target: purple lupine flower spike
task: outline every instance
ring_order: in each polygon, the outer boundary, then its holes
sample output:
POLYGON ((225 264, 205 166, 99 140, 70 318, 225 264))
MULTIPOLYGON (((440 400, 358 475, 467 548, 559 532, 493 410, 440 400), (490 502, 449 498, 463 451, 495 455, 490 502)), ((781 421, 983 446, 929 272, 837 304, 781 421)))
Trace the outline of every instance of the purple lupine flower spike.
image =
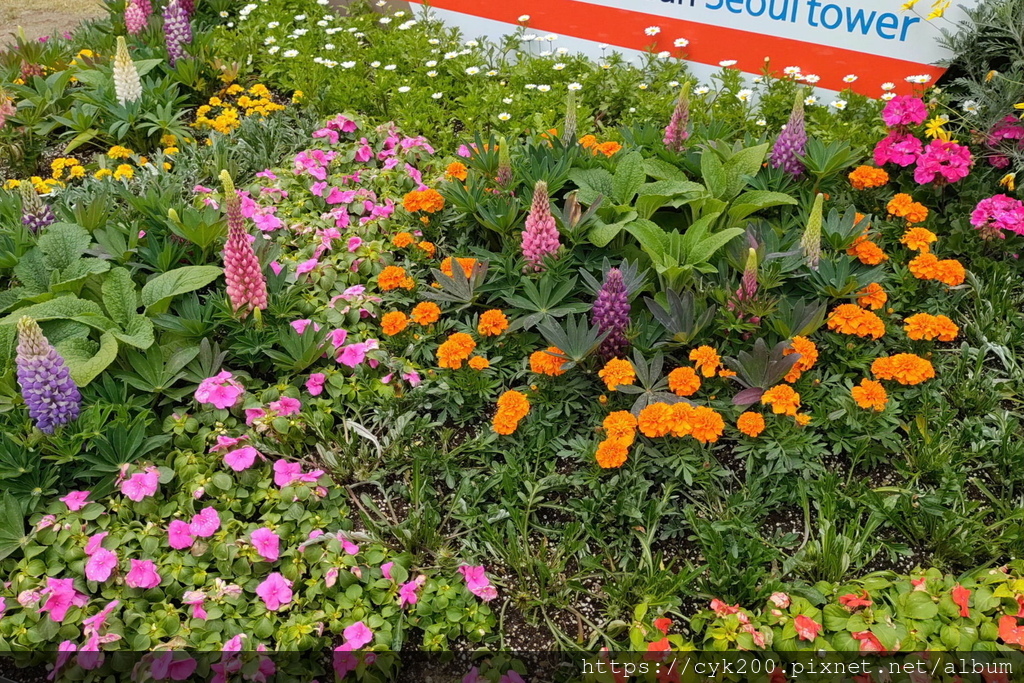
POLYGON ((787 124, 777 138, 770 156, 770 162, 773 168, 781 168, 786 172, 796 177, 802 176, 805 167, 798 157, 805 154, 807 141, 805 123, 803 93, 802 89, 798 89, 793 108, 787 124))
POLYGON ((195 5, 194 0, 179 0, 187 16, 190 17, 194 14, 195 9, 195 5))
POLYGON ((22 223, 31 231, 35 233, 55 222, 56 218, 50 206, 42 201, 34 187, 29 181, 23 181, 19 187, 22 200, 22 223))
POLYGON ((689 105, 689 84, 684 84, 669 123, 665 130, 663 141, 667 149, 677 152, 682 152, 685 148, 685 143, 690 134, 688 129, 690 116, 689 105))
POLYGON ((234 311, 240 312, 243 319, 252 311, 265 310, 268 301, 266 279, 252 245, 242 214, 241 203, 229 173, 224 169, 219 175, 224 187, 224 202, 227 216, 228 234, 223 253, 225 278, 227 282, 227 295, 234 311))
POLYGON ((192 39, 191 28, 188 15, 180 0, 171 0, 163 11, 165 40, 171 66, 178 60, 185 56, 184 46, 190 43, 192 39))
POLYGON ((30 416, 42 432, 51 434, 55 428, 78 418, 81 406, 81 396, 64 360, 46 338, 36 321, 24 315, 17 324, 18 340, 16 360, 17 377, 30 416))
POLYGON ((591 318, 593 324, 602 332, 608 332, 599 349, 600 355, 606 359, 622 356, 628 344, 625 333, 629 323, 630 306, 628 293, 622 273, 618 268, 609 268, 592 309, 591 318))
POLYGON ((556 254, 560 246, 559 234, 556 223, 551 211, 547 184, 543 181, 537 181, 535 187, 530 211, 525 222, 525 229, 522 233, 522 246, 523 254, 528 263, 525 270, 542 271, 544 256, 556 254))

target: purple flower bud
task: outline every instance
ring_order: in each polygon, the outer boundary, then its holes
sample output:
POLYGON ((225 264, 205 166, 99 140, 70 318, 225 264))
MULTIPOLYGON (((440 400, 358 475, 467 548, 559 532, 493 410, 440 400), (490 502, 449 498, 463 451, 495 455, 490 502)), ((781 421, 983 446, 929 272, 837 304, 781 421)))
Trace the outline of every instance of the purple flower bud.
POLYGON ((34 233, 55 222, 56 218, 50 206, 42 201, 32 184, 28 181, 23 181, 19 187, 22 201, 22 222, 28 229, 34 233))
POLYGON ((41 431, 50 434, 56 427, 77 419, 80 412, 81 396, 62 357, 46 338, 38 324, 31 317, 25 316, 18 321, 18 340, 16 360, 17 377, 30 416, 41 431))
POLYGON ((602 332, 609 332, 599 348, 600 355, 606 359, 622 356, 628 344, 625 333, 629 323, 630 306, 628 294, 622 272, 617 268, 609 268, 591 312, 591 321, 602 332))
POLYGON ((805 154, 807 139, 805 124, 803 94, 802 89, 797 92, 794 105, 786 127, 779 134, 770 155, 770 162, 773 168, 781 168, 786 172, 796 177, 802 176, 805 167, 798 157, 805 154))
POLYGON ((682 152, 685 148, 685 142, 690 134, 688 129, 690 113, 689 108, 689 84, 684 84, 669 123, 665 131, 663 141, 667 149, 677 152, 682 152))

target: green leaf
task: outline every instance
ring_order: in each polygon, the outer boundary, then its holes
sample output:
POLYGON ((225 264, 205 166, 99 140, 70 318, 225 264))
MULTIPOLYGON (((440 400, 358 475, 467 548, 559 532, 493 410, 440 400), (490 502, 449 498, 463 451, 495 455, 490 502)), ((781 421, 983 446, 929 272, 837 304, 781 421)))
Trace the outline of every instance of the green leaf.
POLYGON ((51 272, 44 262, 42 252, 36 248, 30 250, 25 254, 14 268, 13 271, 18 280, 30 291, 34 293, 45 292, 49 290, 51 272))
POLYGON ((21 302, 28 294, 28 290, 24 287, 14 287, 0 292, 0 313, 7 310, 21 302))
POLYGON ((606 246, 610 241, 616 237, 627 224, 637 218, 637 212, 631 211, 626 214, 620 220, 613 223, 605 223, 597 219, 594 225, 588 233, 588 238, 594 246, 602 247, 606 246))
POLYGON ((99 345, 88 339, 78 337, 70 338, 57 345, 58 352, 63 356, 68 366, 72 378, 78 387, 83 387, 87 385, 109 366, 116 358, 118 350, 118 342, 110 332, 105 332, 101 336, 99 345))
POLYGON ((705 239, 700 241, 687 256, 687 263, 695 265, 709 261, 713 255, 730 241, 745 232, 742 228, 728 228, 712 235, 705 239))
POLYGON ((713 197, 717 198, 721 198, 726 194, 728 183, 728 179, 722 162, 718 155, 711 151, 707 151, 701 155, 701 172, 704 183, 713 197))
POLYGON ((102 293, 103 305, 111 319, 118 323, 122 328, 126 327, 131 319, 138 313, 138 296, 135 285, 129 272, 123 268, 116 268, 111 270, 104 280, 102 287, 102 293))
POLYGON ((45 230, 38 238, 38 246, 43 255, 43 260, 46 266, 53 270, 62 270, 67 268, 82 256, 92 241, 88 232, 82 227, 75 224, 65 223, 54 223, 45 230))
POLYGON ((736 198, 728 212, 733 221, 738 221, 761 209, 782 205, 796 205, 798 200, 787 194, 768 191, 748 191, 736 198))
POLYGON ((746 148, 732 155, 725 164, 724 169, 726 183, 724 196, 716 193, 716 197, 728 200, 737 196, 748 183, 750 178, 756 175, 760 169, 769 148, 768 142, 752 147, 746 148))
POLYGON ((22 510, 14 495, 9 492, 5 492, 0 500, 0 537, 0 559, 6 558, 21 547, 25 536, 24 519, 22 510))
POLYGON ((135 314, 129 320, 127 325, 122 329, 112 329, 111 332, 119 341, 141 349, 148 349, 154 342, 154 325, 151 319, 141 314, 135 314))
POLYGON ((89 142, 99 135, 100 131, 94 128, 89 128, 75 136, 68 144, 63 151, 62 155, 68 155, 79 147, 89 142))
POLYGON ((79 320, 83 322, 95 318, 108 323, 102 330, 109 326, 110 321, 103 316, 99 305, 94 302, 82 299, 75 296, 62 296, 37 304, 20 309, 0 320, 0 325, 13 325, 23 316, 28 316, 38 321, 68 318, 79 320))
POLYGON ((655 158, 649 158, 644 160, 644 168, 647 175, 658 180, 686 180, 686 175, 682 170, 670 163, 661 159, 655 158))
POLYGON ((637 238, 642 248, 652 256, 659 256, 667 251, 669 244, 669 236, 661 227, 649 220, 641 218, 631 223, 627 226, 627 230, 637 238))
POLYGON ((74 261, 70 266, 62 270, 55 272, 52 278, 50 288, 54 293, 80 290, 79 283, 90 275, 104 273, 110 269, 110 262, 95 258, 87 258, 74 261))
POLYGON ((218 278, 223 270, 218 266, 186 266, 162 274, 147 282, 142 290, 142 303, 147 309, 175 296, 202 288, 218 278))
POLYGON ((701 193, 706 191, 705 187, 699 183, 682 180, 665 180, 642 184, 639 190, 639 196, 642 197, 648 195, 661 195, 674 196, 682 194, 695 193, 701 193))
POLYGON ((613 197, 618 204, 629 204, 644 183, 646 176, 642 155, 638 152, 634 152, 625 156, 619 163, 615 171, 613 182, 613 197))
POLYGON ((637 198, 635 205, 638 214, 641 219, 649 219, 656 211, 669 202, 670 197, 662 195, 644 195, 637 198))
POLYGON ((913 591, 906 594, 904 605, 901 616, 917 620, 928 620, 934 618, 938 613, 938 607, 927 592, 913 591))
POLYGON ((578 200, 584 205, 588 206, 594 203, 600 195, 609 198, 614 195, 614 187, 612 175, 606 169, 575 169, 570 174, 570 180, 579 187, 578 200))

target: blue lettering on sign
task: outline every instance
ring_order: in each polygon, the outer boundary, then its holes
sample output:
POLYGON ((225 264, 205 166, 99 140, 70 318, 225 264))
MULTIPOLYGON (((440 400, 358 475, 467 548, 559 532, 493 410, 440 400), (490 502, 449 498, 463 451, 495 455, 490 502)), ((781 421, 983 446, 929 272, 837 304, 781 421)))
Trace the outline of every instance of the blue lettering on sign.
MULTIPOLYGON (((909 28, 922 20, 918 17, 910 16, 898 17, 895 13, 887 12, 883 13, 838 4, 824 0, 806 0, 803 8, 800 0, 704 0, 704 8, 710 10, 724 9, 733 14, 745 14, 752 17, 760 17, 765 15, 772 20, 794 23, 804 23, 810 27, 844 31, 848 33, 866 36, 873 34, 885 40, 907 41, 909 28)), ((695 0, 662 0, 662 2, 673 4, 683 4, 688 1, 692 7, 695 0)))

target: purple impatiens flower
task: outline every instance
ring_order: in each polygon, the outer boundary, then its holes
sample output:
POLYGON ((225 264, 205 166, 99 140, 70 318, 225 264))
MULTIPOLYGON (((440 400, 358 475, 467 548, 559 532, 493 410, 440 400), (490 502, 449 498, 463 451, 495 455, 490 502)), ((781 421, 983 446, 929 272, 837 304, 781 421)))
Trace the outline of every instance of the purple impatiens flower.
POLYGON ((18 323, 17 376, 29 414, 40 430, 52 434, 55 428, 79 418, 81 403, 81 395, 63 358, 44 336, 40 327, 31 317, 23 316, 18 323))

